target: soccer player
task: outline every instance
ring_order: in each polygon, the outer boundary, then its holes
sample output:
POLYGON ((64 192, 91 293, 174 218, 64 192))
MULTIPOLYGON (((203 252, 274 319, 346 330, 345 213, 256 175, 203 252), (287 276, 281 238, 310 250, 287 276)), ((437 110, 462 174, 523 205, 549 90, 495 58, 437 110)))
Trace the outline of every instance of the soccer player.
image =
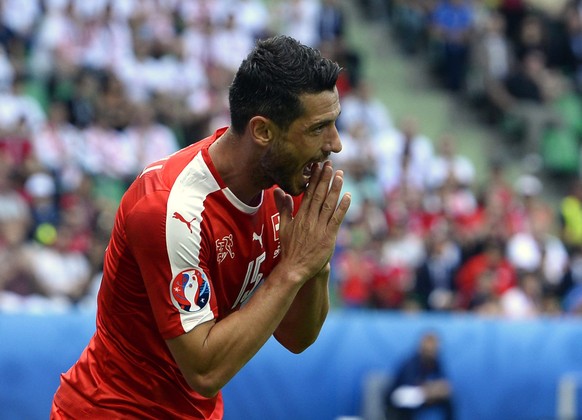
POLYGON ((220 419, 223 415, 222 387, 251 359, 272 335, 291 352, 299 353, 315 342, 329 309, 328 281, 330 262, 339 228, 350 204, 350 193, 342 193, 343 172, 333 169, 328 157, 342 148, 335 124, 341 110, 336 81, 341 68, 318 52, 284 35, 260 41, 238 69, 229 91, 231 126, 217 130, 214 134, 146 167, 127 191, 120 204, 105 259, 103 278, 98 298, 97 330, 75 365, 63 375, 53 401, 51 419, 169 419, 220 419))

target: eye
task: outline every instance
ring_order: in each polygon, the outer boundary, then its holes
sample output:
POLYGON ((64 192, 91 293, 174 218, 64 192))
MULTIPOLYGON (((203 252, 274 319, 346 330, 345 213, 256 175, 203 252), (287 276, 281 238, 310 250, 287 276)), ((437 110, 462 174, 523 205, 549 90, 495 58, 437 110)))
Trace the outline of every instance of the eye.
POLYGON ((313 128, 312 131, 313 134, 318 135, 322 134, 326 126, 326 124, 322 124, 313 128))

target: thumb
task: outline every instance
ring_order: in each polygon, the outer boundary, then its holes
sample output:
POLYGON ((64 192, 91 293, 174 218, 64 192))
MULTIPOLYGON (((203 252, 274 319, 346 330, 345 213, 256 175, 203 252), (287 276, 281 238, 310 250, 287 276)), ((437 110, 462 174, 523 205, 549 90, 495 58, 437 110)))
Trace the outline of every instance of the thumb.
POLYGON ((293 212, 293 198, 288 194, 286 194, 282 189, 278 188, 274 190, 274 196, 276 205, 281 217, 281 222, 285 224, 291 221, 293 212))

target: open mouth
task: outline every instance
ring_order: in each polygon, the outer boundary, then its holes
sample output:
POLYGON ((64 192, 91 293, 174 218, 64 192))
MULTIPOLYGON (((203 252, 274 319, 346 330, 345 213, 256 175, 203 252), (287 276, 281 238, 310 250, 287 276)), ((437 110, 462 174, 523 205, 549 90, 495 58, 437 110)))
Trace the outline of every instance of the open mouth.
POLYGON ((322 162, 318 161, 313 161, 309 163, 303 168, 303 176, 308 179, 310 178, 315 165, 320 166, 321 168, 322 162))

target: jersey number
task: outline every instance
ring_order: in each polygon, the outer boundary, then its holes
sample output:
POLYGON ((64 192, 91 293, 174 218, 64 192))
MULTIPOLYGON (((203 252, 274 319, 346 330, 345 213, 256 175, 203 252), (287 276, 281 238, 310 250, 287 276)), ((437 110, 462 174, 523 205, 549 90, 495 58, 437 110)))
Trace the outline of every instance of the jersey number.
POLYGON ((260 283, 263 277, 263 273, 260 272, 261 264, 265 261, 266 257, 266 253, 264 252, 257 257, 255 261, 251 261, 248 266, 243 285, 239 294, 236 300, 231 309, 234 309, 237 305, 245 302, 251 295, 255 289, 260 283))

